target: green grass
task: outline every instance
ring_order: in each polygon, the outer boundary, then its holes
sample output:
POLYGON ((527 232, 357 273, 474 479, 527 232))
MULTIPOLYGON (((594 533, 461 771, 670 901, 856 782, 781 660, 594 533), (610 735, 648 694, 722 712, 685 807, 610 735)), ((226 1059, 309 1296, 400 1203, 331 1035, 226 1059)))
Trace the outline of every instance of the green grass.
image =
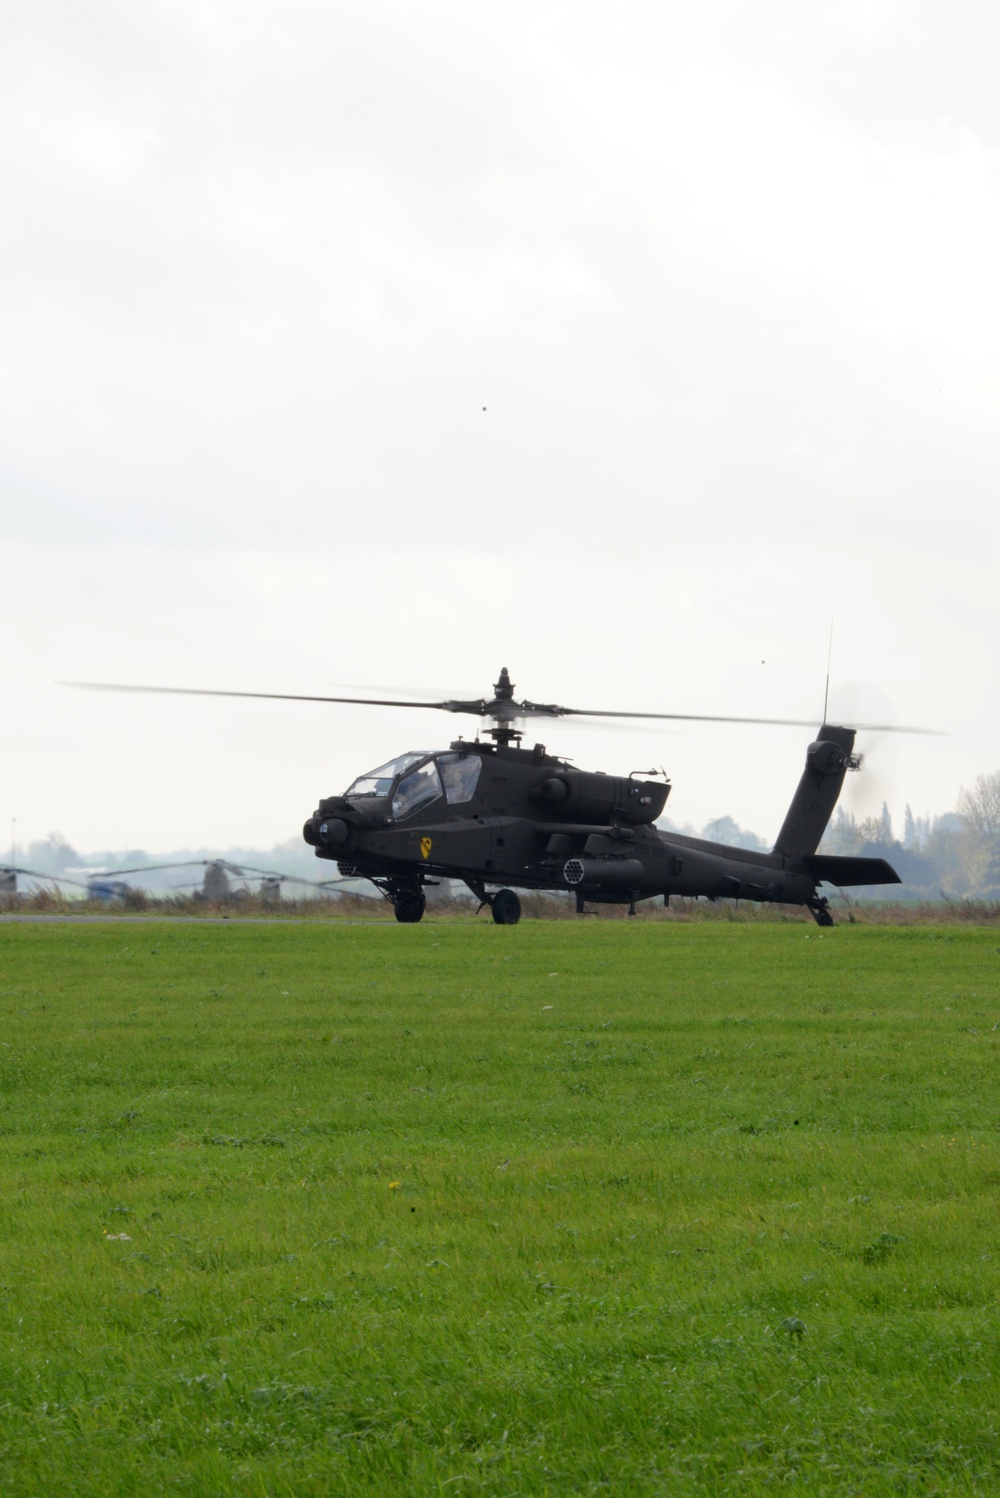
POLYGON ((635 922, 395 926, 125 924, 0 927, 0 1491, 21 1494, 539 1494, 990 1493, 1000 1488, 998 1291, 1000 947, 993 931, 635 922))

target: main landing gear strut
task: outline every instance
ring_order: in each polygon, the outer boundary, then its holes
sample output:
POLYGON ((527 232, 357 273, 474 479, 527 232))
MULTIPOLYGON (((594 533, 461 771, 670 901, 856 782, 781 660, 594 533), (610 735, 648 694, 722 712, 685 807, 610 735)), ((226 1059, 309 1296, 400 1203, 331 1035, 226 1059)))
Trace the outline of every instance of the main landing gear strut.
POLYGON ((486 891, 482 881, 466 879, 466 883, 471 891, 480 902, 479 909, 486 905, 490 907, 494 923, 501 925, 513 925, 519 922, 521 915, 521 901, 515 892, 506 888, 501 889, 490 895, 486 891))
MULTIPOLYGON (((401 923, 417 923, 422 919, 426 908, 426 898, 420 882, 414 879, 389 878, 373 880, 384 896, 392 905, 396 920, 401 923)), ((466 881, 482 906, 489 905, 494 923, 501 925, 513 925, 519 922, 521 915, 521 903, 516 893, 509 889, 500 889, 490 896, 479 881, 466 881)))
POLYGON ((386 880, 377 879, 372 881, 392 906, 396 920, 401 923, 415 923, 421 921, 426 908, 426 898, 420 883, 416 880, 390 878, 386 880))

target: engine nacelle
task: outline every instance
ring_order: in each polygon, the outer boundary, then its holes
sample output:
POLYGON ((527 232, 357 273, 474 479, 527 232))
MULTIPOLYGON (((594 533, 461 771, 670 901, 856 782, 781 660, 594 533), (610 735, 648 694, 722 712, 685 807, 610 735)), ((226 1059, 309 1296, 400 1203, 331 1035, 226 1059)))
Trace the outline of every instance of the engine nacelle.
POLYGON ((557 817, 576 822, 603 823, 620 822, 633 825, 650 825, 663 811, 670 789, 669 783, 586 772, 567 767, 541 781, 529 793, 532 800, 543 804, 557 817))

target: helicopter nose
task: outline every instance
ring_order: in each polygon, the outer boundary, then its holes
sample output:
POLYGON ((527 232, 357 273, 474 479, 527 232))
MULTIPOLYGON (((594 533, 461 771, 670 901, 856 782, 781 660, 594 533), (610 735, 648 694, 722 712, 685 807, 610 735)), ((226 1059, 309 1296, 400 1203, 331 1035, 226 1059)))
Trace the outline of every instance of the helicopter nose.
POLYGON ((327 846, 334 847, 343 847, 348 840, 350 830, 348 824, 340 818, 328 818, 319 823, 316 830, 320 841, 327 846))
POLYGON ((346 822, 339 818, 325 818, 318 816, 313 816, 305 822, 302 831, 304 841, 313 848, 322 845, 333 847, 341 847, 347 842, 350 830, 346 822))

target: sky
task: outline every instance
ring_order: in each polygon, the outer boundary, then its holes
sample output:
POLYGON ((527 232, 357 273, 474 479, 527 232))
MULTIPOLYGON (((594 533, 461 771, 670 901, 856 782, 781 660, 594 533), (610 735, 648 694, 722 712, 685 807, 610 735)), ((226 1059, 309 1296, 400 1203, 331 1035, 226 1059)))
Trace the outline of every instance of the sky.
MULTIPOLYGON (((0 765, 0 849, 60 830, 77 849, 268 846, 293 836, 318 800, 394 754, 475 734, 475 721, 405 710, 77 693, 57 683, 76 680, 313 693, 372 687, 482 697, 506 664, 523 696, 582 708, 820 719, 831 627, 833 699, 845 717, 878 700, 898 723, 940 729, 942 737, 881 739, 852 785, 852 806, 944 813, 977 774, 1000 768, 996 650, 1000 373, 1000 99, 995 82, 1000 12, 986 3, 616 0, 421 1, 241 0, 9 0, 0 23, 0 582, 9 620, 0 676, 6 710, 0 765)), ((800 773, 809 730, 682 724, 654 732, 553 723, 529 733, 581 766, 619 772, 664 765, 675 784, 667 811, 693 826, 722 814, 773 838, 800 773)))

